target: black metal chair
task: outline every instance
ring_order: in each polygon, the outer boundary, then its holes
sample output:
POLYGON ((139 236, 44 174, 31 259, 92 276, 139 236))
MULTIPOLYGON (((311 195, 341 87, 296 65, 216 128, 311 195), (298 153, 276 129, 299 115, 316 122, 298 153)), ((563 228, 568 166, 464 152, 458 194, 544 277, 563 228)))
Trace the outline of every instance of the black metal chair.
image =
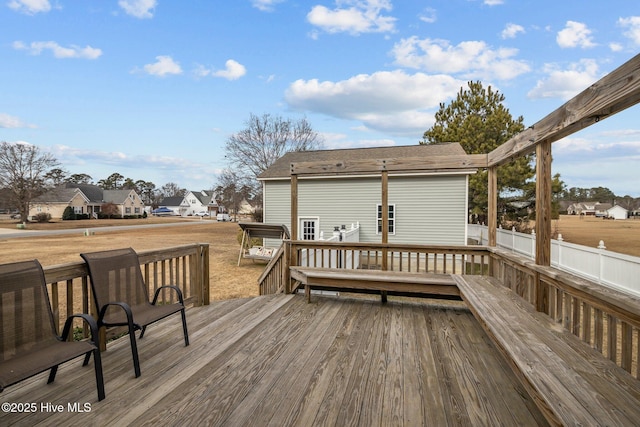
POLYGON ((88 267, 92 291, 98 312, 98 327, 127 326, 129 334, 135 373, 138 378, 141 374, 135 334, 135 330, 141 330, 140 339, 144 336, 147 326, 166 317, 177 313, 181 313, 185 346, 189 345, 187 326, 183 296, 181 291, 177 286, 169 285, 159 287, 155 292, 153 300, 149 302, 148 290, 143 278, 137 253, 131 248, 120 249, 81 254, 88 267), (156 305, 161 289, 171 289, 177 293, 178 303, 156 305))
POLYGON ((83 367, 88 364, 91 354, 94 354, 94 367, 99 400, 104 400, 105 396, 101 357, 97 344, 98 328, 96 321, 89 314, 75 314, 67 318, 61 336, 57 334, 42 267, 37 260, 26 261, 0 265, 0 393, 7 387, 45 371, 50 370, 48 383, 55 381, 58 365, 84 355, 83 367), (74 318, 82 318, 90 327, 92 341, 67 341, 72 329, 74 318))

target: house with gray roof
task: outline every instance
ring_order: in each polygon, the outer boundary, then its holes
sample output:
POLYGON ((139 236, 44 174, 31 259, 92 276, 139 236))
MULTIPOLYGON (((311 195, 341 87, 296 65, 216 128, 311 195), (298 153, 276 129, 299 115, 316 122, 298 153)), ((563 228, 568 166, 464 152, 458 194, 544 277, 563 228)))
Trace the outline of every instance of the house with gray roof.
POLYGON ((202 191, 189 191, 183 196, 165 197, 160 203, 160 207, 165 207, 174 211, 176 215, 187 216, 197 215, 203 212, 205 212, 212 217, 215 217, 218 212, 219 207, 215 195, 213 191, 200 190, 202 191))
MULTIPOLYGON (((471 169, 423 171, 408 170, 396 171, 388 174, 389 243, 408 243, 466 245, 466 228, 468 205, 468 176, 477 170, 471 169)), ((331 236, 335 228, 344 225, 360 224, 360 242, 380 242, 382 231, 381 176, 354 172, 349 174, 328 174, 298 178, 298 217, 293 220, 298 221, 299 239, 306 240, 318 239, 320 235, 331 236)), ((303 162, 343 163, 347 165, 351 162, 395 160, 401 159, 416 161, 433 157, 467 155, 458 143, 447 144, 291 152, 284 155, 258 177, 263 187, 264 223, 284 224, 291 229, 291 176, 292 164, 303 162)))
POLYGON ((118 209, 118 214, 122 216, 135 216, 144 214, 144 203, 138 194, 133 190, 128 189, 116 190, 105 190, 95 185, 68 183, 51 190, 33 200, 30 205, 29 217, 33 217, 39 213, 49 213, 52 218, 58 219, 62 218, 64 211, 67 207, 72 207, 76 214, 85 214, 95 219, 102 210, 103 205, 110 203, 114 204, 118 209))

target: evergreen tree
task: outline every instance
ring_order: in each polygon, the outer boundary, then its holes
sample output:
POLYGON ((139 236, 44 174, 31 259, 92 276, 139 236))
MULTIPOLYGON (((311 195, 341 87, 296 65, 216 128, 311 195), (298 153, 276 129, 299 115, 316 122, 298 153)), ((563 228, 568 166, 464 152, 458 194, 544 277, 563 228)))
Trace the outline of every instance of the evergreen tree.
MULTIPOLYGON (((441 103, 438 111, 435 116, 436 121, 432 128, 426 131, 423 136, 422 144, 433 144, 458 141, 468 154, 487 154, 524 130, 522 115, 514 120, 509 111, 503 104, 505 97, 490 86, 485 89, 480 81, 468 83, 468 89, 461 88, 456 98, 448 105, 441 103)), ((531 187, 531 178, 536 174, 530 154, 498 167, 498 212, 506 212, 505 198, 525 200, 529 197, 528 191, 531 187)), ((469 178, 469 212, 486 218, 488 202, 487 171, 480 171, 469 178)))

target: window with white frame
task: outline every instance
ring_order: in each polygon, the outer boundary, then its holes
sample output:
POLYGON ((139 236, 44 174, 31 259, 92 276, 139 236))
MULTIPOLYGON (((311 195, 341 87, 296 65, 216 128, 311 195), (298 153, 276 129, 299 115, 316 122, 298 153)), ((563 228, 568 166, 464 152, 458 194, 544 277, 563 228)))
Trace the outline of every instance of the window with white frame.
POLYGON ((300 231, 301 229, 300 237, 304 240, 316 240, 318 235, 318 218, 300 218, 300 231))
MULTIPOLYGON (((396 214, 395 204, 390 204, 388 207, 388 230, 389 234, 395 234, 395 230, 396 214)), ((377 234, 382 234, 382 205, 377 203, 377 222, 376 220, 377 228, 377 234)))

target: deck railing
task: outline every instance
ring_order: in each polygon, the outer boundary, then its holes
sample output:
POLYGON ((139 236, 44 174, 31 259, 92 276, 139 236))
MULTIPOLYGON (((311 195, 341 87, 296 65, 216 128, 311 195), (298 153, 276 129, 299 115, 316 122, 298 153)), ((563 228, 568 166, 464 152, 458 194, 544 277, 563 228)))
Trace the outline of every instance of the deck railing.
MULTIPOLYGON (((209 244, 192 244, 182 246, 138 252, 142 270, 151 297, 158 287, 170 284, 178 286, 181 290, 185 299, 185 304, 196 306, 209 305, 209 244)), ((55 323, 60 331, 67 316, 79 312, 91 314, 96 316, 95 307, 90 291, 87 265, 82 261, 72 263, 52 266, 44 268, 55 323)), ((160 303, 174 303, 175 293, 165 292, 159 296, 160 303)), ((83 336, 88 336, 88 330, 82 329, 83 336)), ((87 328, 78 322, 78 327, 87 328)))
POLYGON ((478 246, 436 246, 370 243, 355 242, 307 241, 285 241, 282 246, 283 250, 274 257, 265 270, 259 280, 260 295, 281 292, 291 292, 289 267, 294 266, 354 269, 371 269, 401 271, 419 273, 426 272, 460 274, 488 274, 490 255, 486 248, 478 246))
MULTIPOLYGON (((335 254, 342 254, 343 259, 359 259, 359 268, 384 269, 397 271, 492 275, 527 301, 539 311, 551 317, 563 328, 575 335, 637 378, 640 378, 640 297, 617 289, 603 286, 595 282, 552 267, 537 266, 531 259, 502 249, 482 246, 440 246, 304 241, 286 241, 277 262, 278 267, 264 272, 262 280, 270 286, 261 286, 260 293, 292 292, 292 284, 288 274, 290 266, 300 265, 312 267, 327 266, 329 261, 341 258, 335 254)), ((331 268, 356 268, 354 264, 332 265, 331 268)))
POLYGON ((630 373, 636 378, 640 378, 640 368, 637 363, 640 358, 640 297, 614 288, 603 286, 595 282, 552 267, 539 266, 529 259, 502 249, 492 248, 492 273, 501 283, 510 288, 534 306, 537 311, 547 314, 566 330, 570 332, 630 373))

